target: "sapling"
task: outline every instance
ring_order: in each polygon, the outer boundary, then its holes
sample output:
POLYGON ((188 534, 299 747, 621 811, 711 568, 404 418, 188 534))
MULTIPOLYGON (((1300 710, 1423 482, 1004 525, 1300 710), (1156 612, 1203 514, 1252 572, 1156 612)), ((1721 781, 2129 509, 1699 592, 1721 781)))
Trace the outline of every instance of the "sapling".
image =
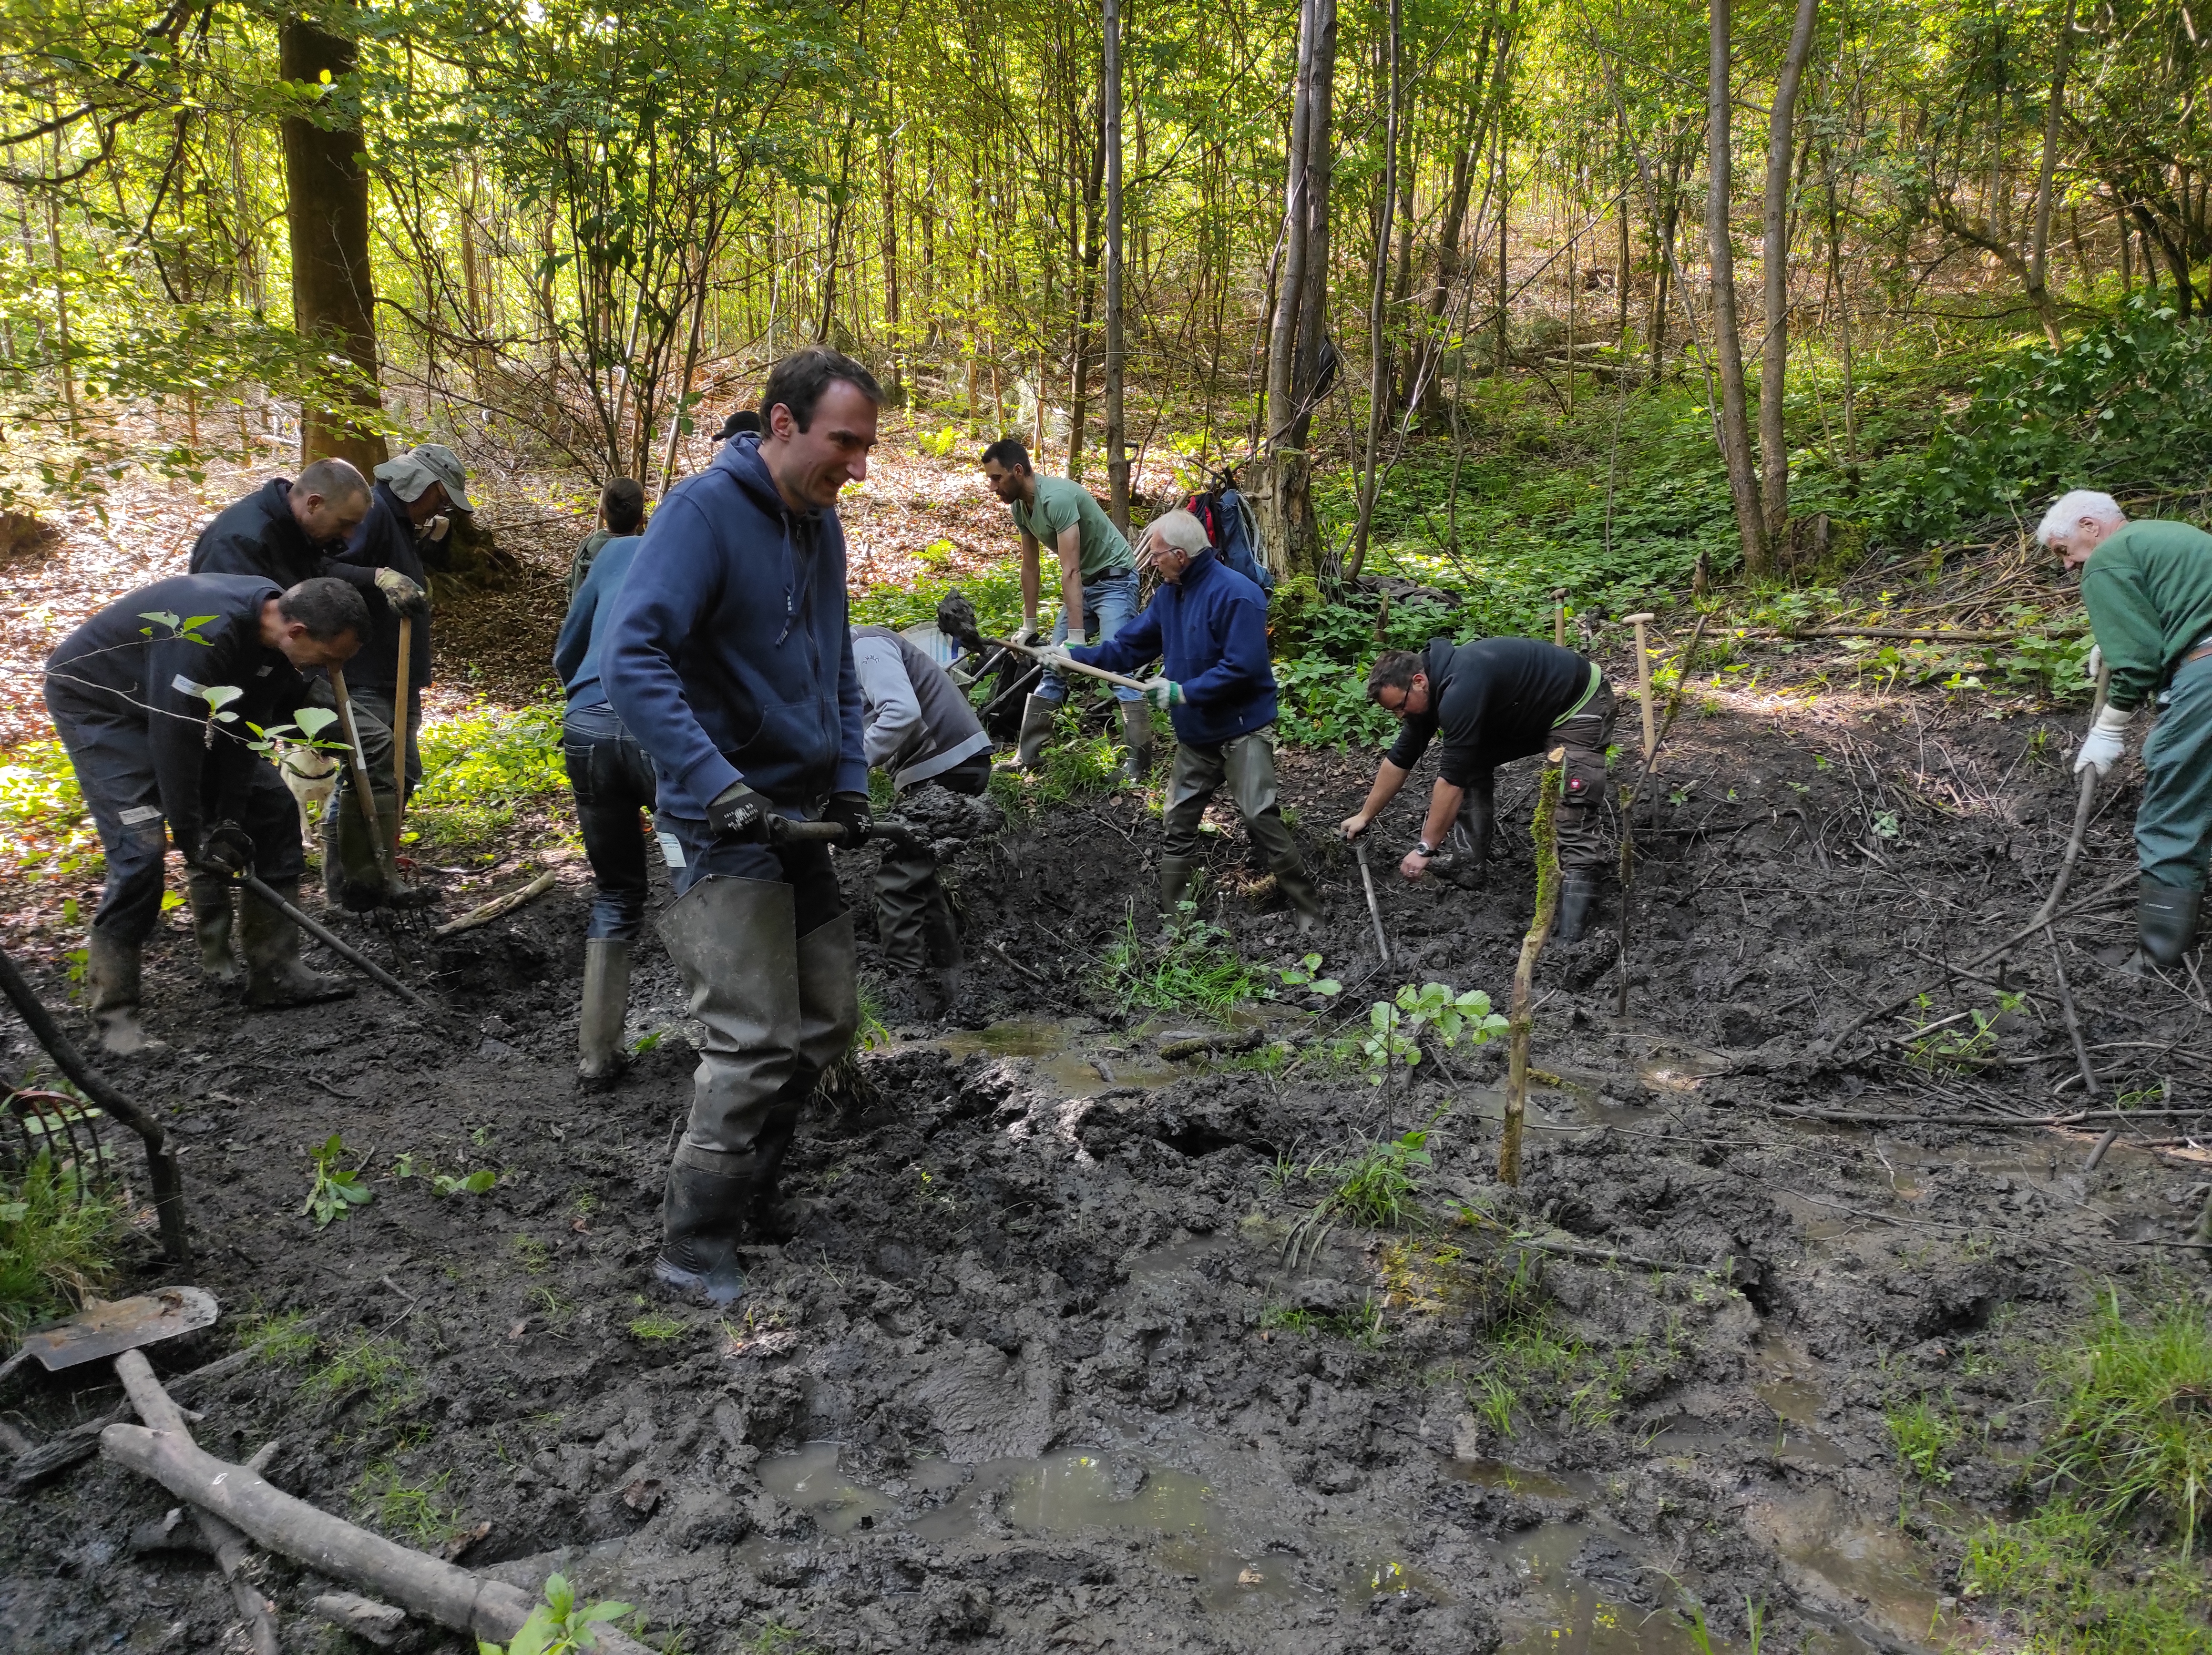
POLYGON ((334 1219, 348 1215, 355 1206, 368 1204, 374 1194, 362 1179, 357 1168, 343 1168, 337 1164, 348 1153, 338 1133, 334 1132, 312 1155, 314 1178, 301 1212, 313 1216, 319 1229, 327 1227, 334 1219))
POLYGON ((1450 985, 1431 981, 1419 987, 1401 985, 1392 1001, 1377 1001, 1370 1009, 1370 1034, 1363 1042, 1370 1085, 1382 1086, 1394 1061, 1403 1061, 1409 1073, 1421 1060, 1420 1040, 1425 1032, 1433 1030, 1446 1049, 1455 1049, 1462 1040, 1479 1046, 1508 1028, 1507 1019, 1494 1014, 1487 994, 1480 991, 1456 991, 1450 985))
POLYGON ((597 1626, 627 1617, 635 1613, 632 1604, 612 1600, 586 1605, 578 1603, 573 1586, 561 1573, 549 1574, 544 1586, 544 1600, 533 1608, 528 1619, 505 1646, 480 1640, 477 1655, 562 1655, 598 1647, 597 1626))

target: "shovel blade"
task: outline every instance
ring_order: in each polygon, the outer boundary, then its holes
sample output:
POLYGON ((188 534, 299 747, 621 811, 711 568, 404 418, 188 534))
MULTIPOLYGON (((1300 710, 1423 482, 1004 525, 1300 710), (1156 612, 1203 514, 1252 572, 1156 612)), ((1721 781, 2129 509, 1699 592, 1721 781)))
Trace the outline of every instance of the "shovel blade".
POLYGON ((176 1287, 125 1300, 96 1304, 61 1322, 32 1331, 24 1337, 21 1354, 30 1355, 51 1373, 98 1360, 212 1325, 218 1319, 218 1306, 212 1294, 196 1287, 176 1287))

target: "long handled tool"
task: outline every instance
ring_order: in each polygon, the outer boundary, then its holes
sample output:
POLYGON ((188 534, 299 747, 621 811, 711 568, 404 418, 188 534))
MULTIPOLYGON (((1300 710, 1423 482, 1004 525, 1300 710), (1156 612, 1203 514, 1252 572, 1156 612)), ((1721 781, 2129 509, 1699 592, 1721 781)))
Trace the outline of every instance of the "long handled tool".
POLYGON ((1147 682, 1118 674, 1072 659, 1061 660, 1055 657, 1048 658, 1046 652, 1018 644, 1009 646, 1036 660, 1048 661, 1052 669, 1070 670, 1119 686, 1142 691, 1149 687, 1147 682))
POLYGON ((1368 858, 1365 840, 1362 838, 1352 840, 1356 858, 1360 870, 1367 904, 1374 924, 1381 959, 1386 965, 1390 961, 1391 954, 1368 858))
POLYGON ((1654 708, 1652 703, 1650 657, 1645 627, 1656 616, 1652 612, 1639 612, 1625 618, 1634 627, 1643 736, 1643 758, 1647 764, 1656 744, 1654 708))
POLYGON ((412 617, 404 612, 400 615, 397 651, 397 676, 392 725, 395 817, 391 846, 392 870, 396 873, 402 826, 407 798, 407 760, 409 726, 412 617))
MULTIPOLYGON (((826 821, 808 821, 773 815, 768 819, 768 832, 770 843, 822 843, 848 848, 849 841, 848 830, 841 823, 826 821)), ((903 846, 921 841, 923 836, 908 823, 896 821, 872 820, 861 830, 860 840, 881 839, 903 846)))
POLYGON ((172 1287, 140 1297, 110 1302, 92 1302, 76 1314, 26 1335, 19 1349, 0 1367, 0 1379, 27 1360, 35 1360, 50 1373, 63 1370, 211 1325, 218 1318, 218 1306, 213 1296, 198 1287, 172 1287))
MULTIPOLYGON (((2093 766, 2081 770, 2076 812, 2069 840, 2051 890, 2037 916, 2038 922, 2048 922, 2056 912, 2064 895, 2082 852, 2100 781, 2099 773, 2093 766)), ((2109 669, 2100 664, 2088 724, 2093 730, 2106 703, 2109 684, 2109 669)))
POLYGON ((387 887, 398 883, 392 849, 384 840, 376 815, 369 770, 352 710, 350 700, 342 669, 333 664, 328 669, 343 732, 347 743, 355 794, 387 887))
POLYGON ((434 1015, 436 1009, 423 997, 281 896, 275 889, 249 871, 241 871, 238 876, 244 886, 264 901, 275 907, 313 937, 420 1010, 434 1015))

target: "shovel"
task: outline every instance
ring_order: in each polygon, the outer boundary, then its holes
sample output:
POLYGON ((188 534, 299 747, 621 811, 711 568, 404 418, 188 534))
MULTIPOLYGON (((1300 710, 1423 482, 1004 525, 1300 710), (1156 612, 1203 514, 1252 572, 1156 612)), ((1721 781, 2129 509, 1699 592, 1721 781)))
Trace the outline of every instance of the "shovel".
POLYGON ((27 1359, 35 1358, 46 1371, 54 1372, 106 1358, 215 1324, 219 1313, 216 1299, 204 1289, 188 1286, 164 1288, 149 1294, 121 1300, 91 1304, 76 1315, 26 1335, 17 1352, 0 1366, 0 1380, 4 1379, 27 1359))

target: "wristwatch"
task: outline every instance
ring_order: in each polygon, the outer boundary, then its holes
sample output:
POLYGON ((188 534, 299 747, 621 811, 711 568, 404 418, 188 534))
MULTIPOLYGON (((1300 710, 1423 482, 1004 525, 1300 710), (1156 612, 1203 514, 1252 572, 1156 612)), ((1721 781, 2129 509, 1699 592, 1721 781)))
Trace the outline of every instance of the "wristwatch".
POLYGON ((1425 858, 1433 858, 1437 853, 1437 848, 1424 839, 1418 841, 1413 852, 1425 858))

